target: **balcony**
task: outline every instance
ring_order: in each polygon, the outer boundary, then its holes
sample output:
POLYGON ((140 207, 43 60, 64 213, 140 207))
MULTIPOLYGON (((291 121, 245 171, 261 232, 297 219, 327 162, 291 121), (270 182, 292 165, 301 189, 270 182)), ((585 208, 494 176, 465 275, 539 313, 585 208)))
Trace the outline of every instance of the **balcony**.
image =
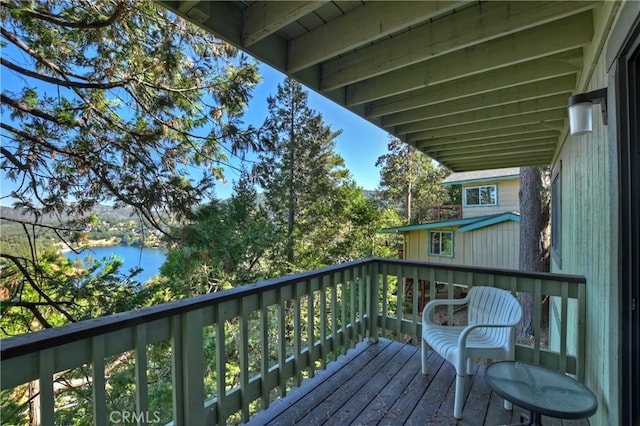
POLYGON ((447 205, 445 206, 432 206, 420 208, 418 213, 417 222, 418 224, 438 222, 461 219, 462 217, 462 205, 447 205))
MULTIPOLYGON (((376 403, 381 421, 398 424, 398 404, 410 412, 419 405, 421 425, 428 419, 451 425, 451 384, 454 372, 435 354, 431 354, 433 375, 421 376, 416 345, 420 344, 419 290, 407 297, 397 287, 408 278, 427 283, 422 289, 431 299, 442 293, 450 297, 461 288, 476 285, 487 285, 535 295, 535 331, 531 340, 517 345, 515 358, 544 365, 584 380, 585 279, 580 277, 444 265, 372 258, 271 280, 234 289, 51 329, 2 341, 1 388, 3 392, 19 391, 29 384, 38 389, 36 397, 41 424, 53 424, 80 406, 68 395, 60 395, 61 388, 80 378, 89 399, 75 415, 99 426, 119 422, 127 412, 111 398, 115 377, 113 365, 126 358, 131 368, 118 379, 118 386, 128 390, 133 415, 143 422, 182 425, 225 424, 247 422, 263 424, 268 416, 278 424, 297 422, 319 404, 309 400, 320 387, 341 404, 347 402, 372 414, 376 403), (158 403, 156 374, 159 369, 169 373, 171 398, 158 403), (363 399, 361 389, 373 389, 382 398, 391 388, 397 397, 381 412, 381 398, 363 399), (395 374, 383 375, 376 372, 387 372, 392 358, 395 374), (282 407, 297 410, 299 417, 293 416, 282 407), (164 363, 159 358, 159 352, 167 355, 164 363)), ((460 424, 486 424, 511 421, 497 408, 496 397, 487 390, 480 365, 469 391, 465 412, 470 413, 460 424)), ((323 419, 343 424, 341 412, 323 419)), ((362 420, 352 407, 353 421, 362 420)), ((442 314, 452 319, 453 310, 442 314)))

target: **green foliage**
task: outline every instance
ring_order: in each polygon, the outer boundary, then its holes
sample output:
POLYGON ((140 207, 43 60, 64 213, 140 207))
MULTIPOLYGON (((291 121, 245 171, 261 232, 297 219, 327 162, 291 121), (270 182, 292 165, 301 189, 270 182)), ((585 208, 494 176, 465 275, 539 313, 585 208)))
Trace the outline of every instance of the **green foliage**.
POLYGON ((443 167, 435 164, 433 160, 421 152, 397 139, 391 139, 388 145, 388 152, 377 159, 376 166, 381 167, 381 174, 380 186, 378 190, 382 203, 388 208, 398 209, 401 215, 407 222, 411 222, 418 214, 421 207, 441 205, 449 202, 447 189, 441 186, 441 183, 450 172, 443 167))
POLYGON ((199 209, 194 216, 194 222, 182 228, 181 242, 174 245, 167 253, 167 259, 161 270, 161 274, 183 287, 183 296, 201 294, 255 282, 271 276, 269 265, 264 260, 265 253, 272 249, 277 238, 276 231, 264 210, 257 205, 257 193, 247 180, 247 176, 243 175, 242 179, 234 186, 234 192, 231 199, 224 201, 215 200, 199 209))

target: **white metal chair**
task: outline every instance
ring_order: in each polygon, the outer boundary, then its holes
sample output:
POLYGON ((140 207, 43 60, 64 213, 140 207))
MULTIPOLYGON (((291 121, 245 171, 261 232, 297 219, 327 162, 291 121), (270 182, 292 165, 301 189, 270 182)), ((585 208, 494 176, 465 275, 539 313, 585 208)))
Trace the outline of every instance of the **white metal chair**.
MULTIPOLYGON (((464 396, 466 376, 473 373, 472 358, 513 360, 515 355, 515 327, 522 319, 522 309, 519 303, 510 292, 492 287, 476 286, 471 289, 464 299, 441 299, 430 301, 423 310, 422 331, 422 373, 426 375, 427 367, 428 345, 456 368, 456 381, 454 409, 454 417, 461 418, 464 396), (457 326, 438 325, 431 321, 431 314, 438 305, 467 305, 467 325, 457 326)), ((504 409, 512 410, 512 404, 505 400, 504 409)))

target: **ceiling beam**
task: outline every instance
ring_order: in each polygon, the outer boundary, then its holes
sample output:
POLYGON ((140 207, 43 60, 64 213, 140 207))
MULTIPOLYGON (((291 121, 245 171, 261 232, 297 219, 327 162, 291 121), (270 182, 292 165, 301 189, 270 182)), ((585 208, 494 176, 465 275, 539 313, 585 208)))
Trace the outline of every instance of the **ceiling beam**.
POLYGON ((514 154, 512 157, 503 157, 477 160, 473 160, 466 162, 447 162, 439 161, 445 166, 455 172, 474 171, 510 167, 538 166, 549 165, 551 162, 551 156, 546 154, 534 156, 529 155, 519 156, 514 154))
POLYGON ((472 3, 468 1, 392 1, 375 1, 365 3, 349 12, 290 41, 288 57, 288 72, 296 72, 352 50, 399 31, 424 22, 437 16, 472 3))
POLYGON ((552 130, 545 130, 543 131, 529 133, 495 137, 477 140, 471 140, 451 142, 446 143, 433 141, 417 142, 414 145, 419 149, 431 152, 440 152, 464 149, 472 149, 480 147, 490 147, 495 145, 499 145, 522 141, 539 141, 543 140, 550 141, 552 140, 557 141, 560 133, 552 130))
POLYGON ((430 118, 401 125, 395 127, 394 133, 405 134, 417 132, 425 130, 434 129, 452 126, 456 126, 498 119, 504 117, 510 117, 544 111, 561 109, 566 115, 566 108, 568 97, 565 95, 555 95, 546 97, 491 107, 460 113, 447 115, 442 117, 430 118))
POLYGON ((547 122, 545 127, 542 127, 538 124, 526 124, 480 131, 461 134, 457 134, 434 137, 427 136, 423 139, 416 137, 410 142, 419 148, 423 147, 427 148, 431 145, 471 142, 478 143, 483 143, 484 140, 503 137, 521 137, 539 132, 552 132, 556 135, 560 135, 563 124, 563 119, 556 122, 547 122))
POLYGON ((514 66, 499 69, 464 79, 428 87, 366 104, 366 117, 371 118, 408 110, 422 106, 426 106, 511 87, 517 87, 524 84, 534 82, 543 82, 556 77, 564 77, 569 87, 574 87, 576 75, 580 68, 580 52, 577 50, 555 55, 536 61, 525 62, 514 66))
POLYGON ((348 85, 452 52, 525 30, 559 18, 595 7, 596 3, 585 3, 584 7, 577 9, 573 2, 538 2, 525 1, 521 2, 485 2, 438 19, 367 47, 329 61, 323 64, 321 86, 324 91, 348 85))
POLYGON ((243 46, 248 47, 276 32, 285 26, 310 13, 327 3, 326 1, 260 1, 252 4, 243 10, 242 41, 243 46))
POLYGON ((347 105, 355 105, 376 100, 432 85, 465 77, 513 65, 580 48, 589 43, 592 37, 591 14, 587 13, 567 18, 558 22, 545 25, 484 43, 373 78, 369 80, 356 83, 347 87, 347 105))
POLYGON ((566 106, 565 108, 518 115, 504 118, 501 117, 474 123, 446 127, 407 134, 404 139, 408 142, 412 142, 445 136, 462 135, 466 133, 473 133, 481 131, 494 131, 499 128, 508 127, 520 126, 528 124, 538 124, 540 129, 553 130, 561 130, 564 126, 557 128, 557 124, 567 117, 566 106))
POLYGON ((479 149, 462 149, 447 151, 432 151, 437 157, 443 161, 447 161, 473 159, 495 155, 504 152, 513 152, 516 148, 519 152, 524 146, 529 152, 536 151, 554 151, 557 145, 557 139, 552 140, 532 141, 525 140, 518 142, 507 143, 479 149))
POLYGON ((389 127, 421 120, 425 117, 433 118, 470 111, 525 101, 547 96, 564 94, 567 99, 571 93, 575 83, 575 76, 570 75, 547 80, 479 94, 447 102, 443 102, 389 115, 383 117, 382 123, 383 127, 389 127))

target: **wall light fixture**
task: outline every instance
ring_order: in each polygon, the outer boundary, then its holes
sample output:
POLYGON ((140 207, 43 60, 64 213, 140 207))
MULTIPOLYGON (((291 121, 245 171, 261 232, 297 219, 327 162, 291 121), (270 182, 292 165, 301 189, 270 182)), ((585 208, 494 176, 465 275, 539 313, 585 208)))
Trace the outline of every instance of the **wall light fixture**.
POLYGON ((607 126, 607 88, 603 88, 594 91, 575 95, 570 97, 568 103, 570 131, 570 135, 578 135, 587 133, 593 130, 592 108, 593 104, 600 104, 602 113, 603 124, 607 126))

